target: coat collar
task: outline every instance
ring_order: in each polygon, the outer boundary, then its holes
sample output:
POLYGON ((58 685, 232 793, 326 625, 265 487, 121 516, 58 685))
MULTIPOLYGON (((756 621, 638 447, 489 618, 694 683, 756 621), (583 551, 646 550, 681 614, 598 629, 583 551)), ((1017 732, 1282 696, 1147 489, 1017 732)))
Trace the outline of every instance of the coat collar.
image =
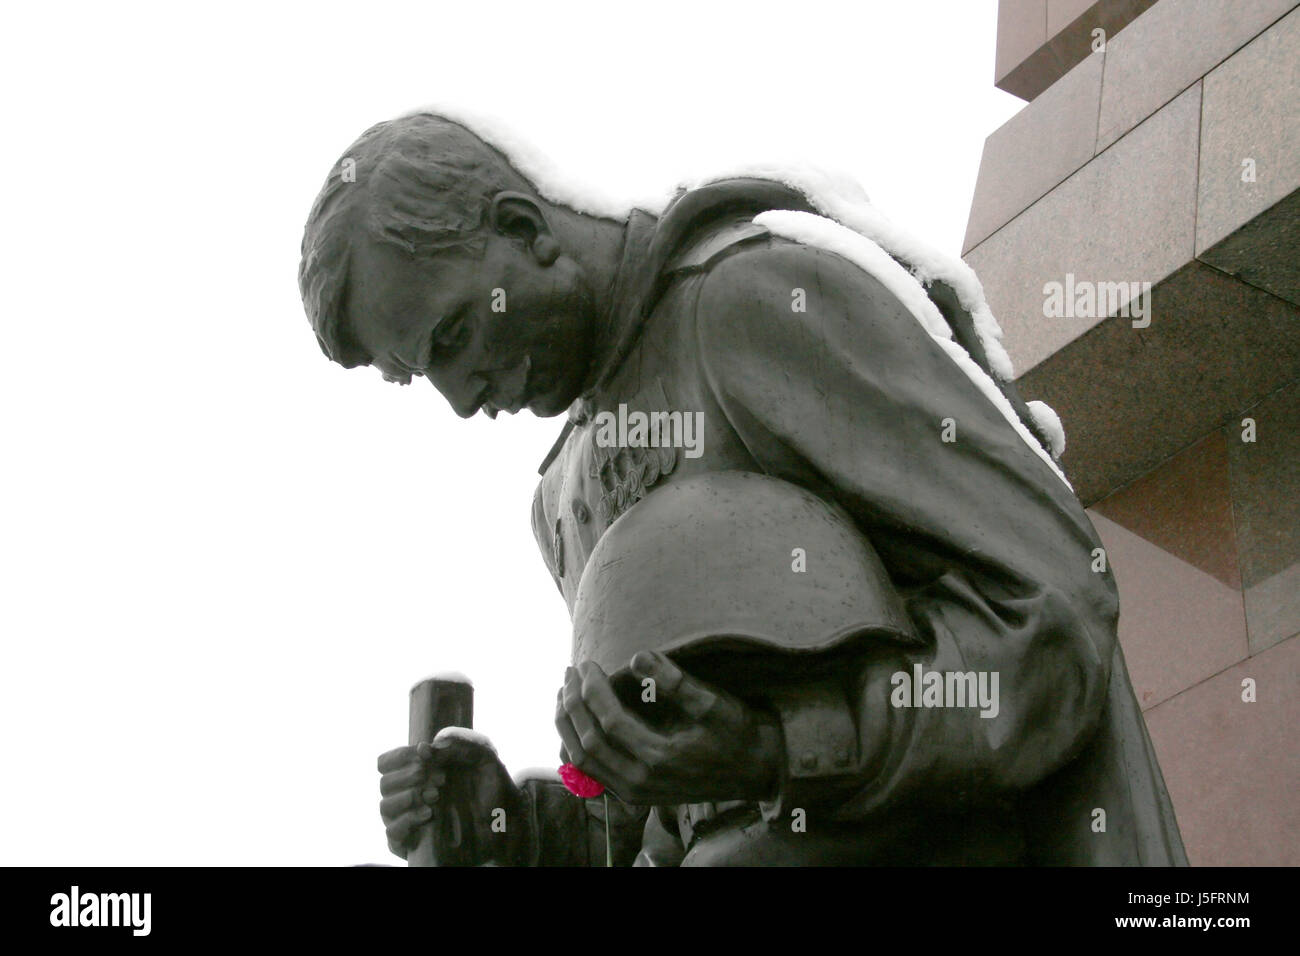
POLYGON ((805 195, 795 189, 773 181, 746 178, 722 180, 691 190, 679 190, 659 220, 637 210, 629 221, 628 238, 609 320, 613 347, 606 351, 605 364, 594 377, 592 386, 579 401, 588 400, 614 376, 633 347, 654 307, 668 286, 673 271, 668 266, 700 232, 721 219, 755 215, 773 209, 815 212, 805 195), (653 232, 647 234, 646 225, 653 225, 653 232), (639 231, 634 239, 634 224, 639 231))
POLYGON ((651 312, 666 289, 674 271, 668 266, 701 231, 721 219, 755 215, 773 209, 815 212, 807 197, 796 189, 774 181, 746 178, 720 180, 694 189, 680 189, 659 218, 636 208, 631 212, 625 233, 624 248, 604 326, 601 366, 590 377, 593 384, 571 405, 565 427, 538 470, 543 475, 560 451, 573 427, 589 417, 593 396, 609 383, 634 347, 651 312))

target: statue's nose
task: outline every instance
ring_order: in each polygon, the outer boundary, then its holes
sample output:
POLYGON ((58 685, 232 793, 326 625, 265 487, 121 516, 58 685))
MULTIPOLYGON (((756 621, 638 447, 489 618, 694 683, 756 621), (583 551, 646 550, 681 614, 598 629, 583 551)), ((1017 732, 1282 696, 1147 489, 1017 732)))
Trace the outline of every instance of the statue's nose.
POLYGON ((452 384, 443 379, 430 376, 430 380, 446 399, 460 418, 470 418, 476 413, 487 397, 488 386, 486 382, 473 375, 463 382, 452 384))

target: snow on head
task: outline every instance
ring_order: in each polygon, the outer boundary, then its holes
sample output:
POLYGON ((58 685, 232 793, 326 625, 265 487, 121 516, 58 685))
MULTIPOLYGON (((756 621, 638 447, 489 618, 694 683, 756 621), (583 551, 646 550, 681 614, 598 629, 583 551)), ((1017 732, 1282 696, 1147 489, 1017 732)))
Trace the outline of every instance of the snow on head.
POLYGON ((463 127, 505 156, 512 166, 534 185, 543 198, 588 215, 619 220, 626 220, 634 207, 656 213, 661 212, 670 196, 653 196, 639 202, 612 195, 599 187, 567 174, 546 155, 517 134, 502 121, 482 113, 456 106, 432 104, 405 114, 402 118, 422 114, 434 114, 463 127))

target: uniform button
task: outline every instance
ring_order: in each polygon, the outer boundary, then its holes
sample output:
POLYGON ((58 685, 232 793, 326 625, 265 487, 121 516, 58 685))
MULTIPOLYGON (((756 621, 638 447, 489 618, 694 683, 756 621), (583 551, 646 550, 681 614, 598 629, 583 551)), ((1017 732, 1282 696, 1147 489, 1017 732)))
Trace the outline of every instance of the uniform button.
POLYGON ((807 751, 802 756, 800 762, 802 768, 806 770, 812 770, 816 768, 818 762, 818 758, 817 754, 811 751, 807 751))
POLYGON ((571 510, 574 517, 580 524, 586 524, 590 518, 590 512, 585 502, 580 499, 574 499, 571 504, 571 510))

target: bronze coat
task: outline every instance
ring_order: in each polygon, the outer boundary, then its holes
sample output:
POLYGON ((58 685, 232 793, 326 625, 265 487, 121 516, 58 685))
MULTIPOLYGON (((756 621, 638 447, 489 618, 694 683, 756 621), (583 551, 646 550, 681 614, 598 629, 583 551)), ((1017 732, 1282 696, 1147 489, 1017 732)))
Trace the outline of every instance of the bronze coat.
MULTIPOLYGON (((620 807, 622 861, 642 847, 638 863, 986 863, 1184 865, 1186 860, 1174 815, 1117 641, 1118 597, 1112 573, 1092 570, 1099 540, 1079 501, 881 282, 837 254, 774 237, 749 221, 764 209, 809 209, 806 198, 776 183, 737 179, 681 194, 660 220, 634 213, 611 321, 621 346, 592 391, 576 404, 561 442, 547 460, 532 514, 543 555, 571 609, 586 560, 605 528, 656 485, 708 471, 736 469, 765 473, 802 486, 845 509, 879 554, 908 612, 919 648, 887 647, 836 686, 811 681, 806 694, 777 702, 790 756, 779 798, 756 809, 732 803, 656 810, 620 807), (594 442, 594 415, 622 404, 632 409, 702 411, 706 425, 701 457, 618 462, 594 442), (891 676, 918 663, 928 670, 999 672, 1001 713, 989 720, 971 709, 890 707, 891 676), (956 421, 957 441, 941 441, 943 419, 956 421), (790 830, 795 808, 807 814, 807 832, 790 830), (854 757, 847 771, 830 758, 847 747, 854 757), (791 309, 794 289, 804 289, 806 310, 791 309)), ((530 862, 584 862, 586 820, 565 796, 533 784, 534 807, 548 821, 530 862)), ((966 345, 982 359, 961 326, 949 300, 944 309, 966 345)))

